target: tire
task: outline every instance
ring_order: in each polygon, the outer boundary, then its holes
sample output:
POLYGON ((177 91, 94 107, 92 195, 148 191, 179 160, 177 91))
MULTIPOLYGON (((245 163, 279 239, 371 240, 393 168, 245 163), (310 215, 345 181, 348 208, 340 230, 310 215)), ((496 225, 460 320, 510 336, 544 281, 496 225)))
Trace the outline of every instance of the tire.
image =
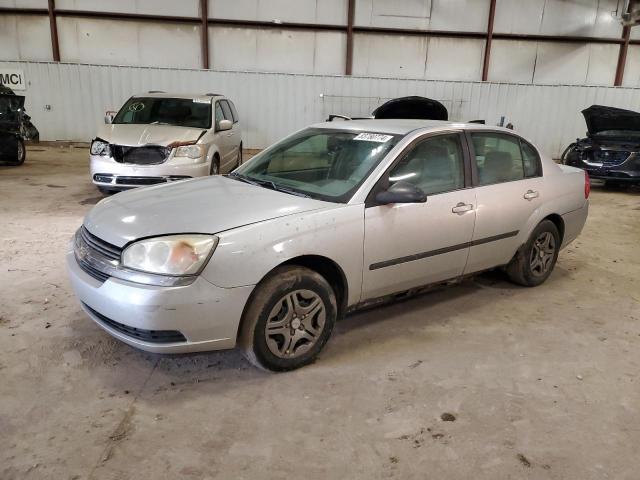
POLYGON ((219 158, 216 153, 212 159, 210 169, 210 175, 218 175, 220 172, 220 162, 219 158))
POLYGON ((22 139, 18 139, 18 154, 17 159, 11 164, 13 165, 18 166, 23 165, 26 159, 26 150, 24 142, 22 139))
POLYGON ((540 285, 549 277, 556 263, 560 247, 560 235, 555 224, 549 220, 543 220, 533 231, 528 241, 516 254, 507 267, 506 271, 511 281, 519 285, 531 287, 540 285))
POLYGON ((236 168, 242 165, 243 161, 243 156, 242 147, 243 149, 242 142, 239 146, 239 150, 237 158, 237 160, 235 168, 236 168))
POLYGON ((334 327, 337 316, 337 305, 335 293, 327 281, 320 274, 307 268, 295 266, 283 266, 276 269, 256 287, 249 300, 242 318, 238 345, 249 362, 261 369, 279 372, 297 369, 313 362, 328 340, 334 327))
POLYGON ((100 192, 105 195, 110 195, 117 192, 116 191, 116 190, 105 187, 99 186, 97 187, 100 192))

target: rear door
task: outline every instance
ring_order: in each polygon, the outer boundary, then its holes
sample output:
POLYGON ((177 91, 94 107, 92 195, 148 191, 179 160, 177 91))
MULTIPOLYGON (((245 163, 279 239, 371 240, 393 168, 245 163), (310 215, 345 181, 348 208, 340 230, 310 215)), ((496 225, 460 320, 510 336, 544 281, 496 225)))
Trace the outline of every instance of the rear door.
POLYGON ((522 240, 522 233, 526 228, 528 221, 540 205, 545 193, 539 156, 534 147, 517 136, 499 132, 476 132, 467 132, 472 156, 472 166, 476 185, 477 211, 472 243, 465 273, 472 273, 508 263, 519 247, 522 240))
POLYGON ((475 195, 471 185, 469 164, 465 161, 466 141, 461 132, 425 136, 402 153, 394 164, 371 192, 365 210, 365 240, 364 245, 363 300, 377 297, 423 285, 456 277, 462 274, 467 258, 474 225, 475 213, 475 195), (377 191, 384 190, 397 181, 410 182, 422 189, 427 195, 426 203, 378 205, 374 201, 377 191))

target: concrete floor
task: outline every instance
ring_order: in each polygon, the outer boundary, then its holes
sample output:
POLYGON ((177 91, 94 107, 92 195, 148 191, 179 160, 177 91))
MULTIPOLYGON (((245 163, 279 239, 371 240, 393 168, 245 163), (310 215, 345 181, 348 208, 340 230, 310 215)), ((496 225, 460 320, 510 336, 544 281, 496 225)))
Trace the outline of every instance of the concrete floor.
POLYGON ((82 313, 67 282, 63 258, 65 246, 83 216, 102 196, 89 184, 86 148, 32 147, 24 167, 0 167, 0 479, 210 479, 303 478, 494 479, 517 478, 588 479, 637 479, 640 454, 640 191, 593 190, 589 222, 578 241, 561 253, 557 267, 547 283, 535 290, 507 284, 499 274, 486 274, 457 286, 352 316, 341 322, 318 363, 298 371, 276 375, 256 371, 235 351, 167 357, 139 352, 110 338, 82 313), (442 413, 452 413, 456 421, 442 421, 442 413))

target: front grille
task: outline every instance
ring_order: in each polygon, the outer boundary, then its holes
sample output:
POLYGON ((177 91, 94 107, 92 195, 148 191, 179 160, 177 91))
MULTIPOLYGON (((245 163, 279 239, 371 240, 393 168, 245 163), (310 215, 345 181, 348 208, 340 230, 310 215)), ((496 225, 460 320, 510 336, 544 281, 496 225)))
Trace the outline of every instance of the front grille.
POLYGON ((117 176, 115 183, 119 185, 140 185, 138 186, 152 185, 164 183, 192 178, 188 176, 174 176, 152 177, 121 176, 117 176))
POLYGON ((83 226, 80 228, 80 235, 85 244, 89 247, 90 250, 96 251, 110 260, 120 260, 121 253, 121 249, 104 241, 92 234, 83 226))
POLYGON ((181 332, 174 330, 150 330, 140 329, 122 324, 110 319, 96 311, 87 305, 83 303, 83 306, 95 317, 101 322, 111 328, 132 338, 152 343, 175 343, 186 342, 186 339, 181 332))
POLYGON ((162 146, 147 146, 137 147, 117 145, 111 145, 111 149, 112 155, 115 161, 122 163, 141 165, 152 165, 161 164, 165 162, 171 152, 171 148, 162 146))
POLYGON ((92 265, 92 259, 102 258, 108 262, 119 262, 121 255, 121 249, 104 241, 92 234, 83 226, 77 232, 75 243, 75 257, 81 269, 89 275, 102 282, 106 281, 111 276, 92 265))
POLYGON ((89 264, 82 260, 78 259, 78 264, 82 270, 94 278, 102 282, 104 282, 110 278, 108 275, 93 267, 89 264))
POLYGON ((631 152, 625 151, 599 150, 595 150, 593 153, 593 160, 606 166, 613 166, 618 165, 624 162, 629 156, 631 152))

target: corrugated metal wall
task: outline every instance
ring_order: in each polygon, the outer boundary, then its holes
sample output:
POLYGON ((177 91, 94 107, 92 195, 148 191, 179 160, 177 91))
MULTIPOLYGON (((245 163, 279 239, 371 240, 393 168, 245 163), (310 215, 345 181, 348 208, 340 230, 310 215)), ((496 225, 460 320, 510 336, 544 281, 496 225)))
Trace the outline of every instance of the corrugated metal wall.
POLYGON ((640 110, 640 88, 627 88, 417 80, 382 78, 216 71, 23 62, 0 62, 0 68, 23 68, 28 86, 26 107, 40 131, 42 140, 66 140, 87 141, 94 136, 106 110, 117 110, 130 95, 154 89, 177 92, 217 92, 229 96, 237 105, 245 131, 243 144, 248 148, 262 148, 297 129, 325 119, 331 112, 355 116, 369 114, 374 108, 388 99, 408 95, 421 95, 440 100, 448 107, 451 120, 464 121, 483 118, 490 124, 497 124, 502 116, 515 125, 515 129, 530 139, 548 154, 557 157, 566 145, 586 131, 580 110, 593 104, 601 104, 636 110, 640 110))

